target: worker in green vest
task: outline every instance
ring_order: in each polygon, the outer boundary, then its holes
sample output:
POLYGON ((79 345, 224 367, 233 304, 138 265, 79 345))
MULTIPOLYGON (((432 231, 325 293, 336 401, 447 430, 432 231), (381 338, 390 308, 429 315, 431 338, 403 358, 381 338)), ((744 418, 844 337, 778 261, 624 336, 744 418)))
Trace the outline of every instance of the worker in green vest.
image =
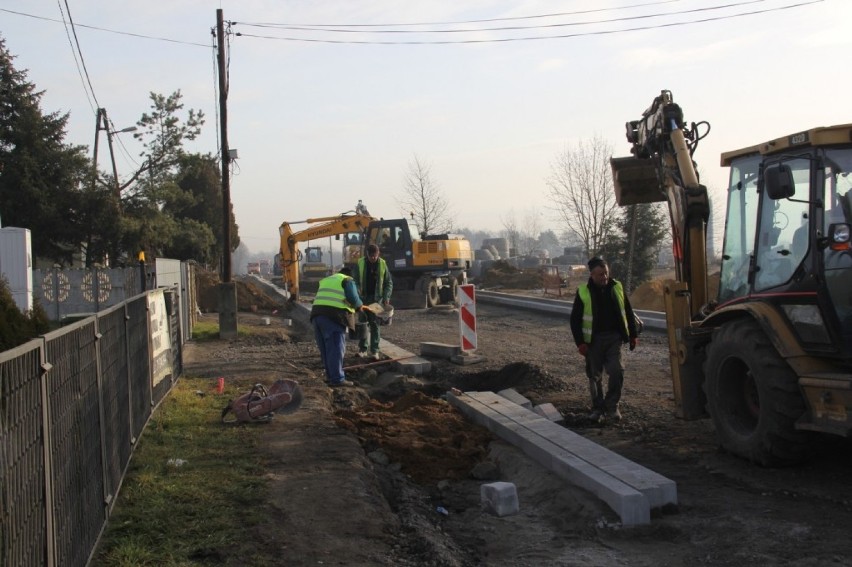
POLYGON ((588 261, 590 273, 589 281, 578 288, 570 318, 572 334, 580 354, 585 358, 587 375, 589 382, 592 405, 590 420, 598 424, 605 416, 617 421, 623 418, 619 409, 624 376, 621 354, 621 345, 629 343, 630 351, 638 345, 636 319, 622 283, 609 277, 609 266, 603 258, 595 257, 588 261), (605 370, 608 376, 607 388, 604 392, 602 377, 605 370))
MULTIPOLYGON (((357 283, 361 300, 366 304, 380 303, 384 307, 389 306, 393 283, 385 261, 379 254, 379 248, 374 244, 369 244, 366 250, 366 257, 359 258, 353 276, 357 283)), ((379 351, 380 339, 379 325, 375 313, 368 310, 362 312, 361 317, 369 325, 369 352, 367 336, 359 337, 359 357, 379 360, 381 356, 379 351)))
POLYGON ((321 280, 311 310, 310 319, 314 329, 315 339, 320 352, 326 375, 327 384, 332 387, 351 386, 351 382, 346 379, 343 368, 343 360, 345 356, 346 338, 347 329, 355 329, 355 311, 368 309, 361 301, 349 267, 343 267, 339 272, 321 280))

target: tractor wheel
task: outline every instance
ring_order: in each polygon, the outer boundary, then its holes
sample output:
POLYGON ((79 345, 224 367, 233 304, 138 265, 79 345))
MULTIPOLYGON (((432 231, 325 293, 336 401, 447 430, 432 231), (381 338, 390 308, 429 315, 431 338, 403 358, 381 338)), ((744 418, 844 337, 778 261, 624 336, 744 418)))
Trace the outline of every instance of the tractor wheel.
POLYGON ((427 308, 433 307, 439 303, 440 298, 437 283, 431 278, 423 276, 417 283, 417 287, 426 298, 426 304, 427 308))
POLYGON ((441 288, 440 290, 440 300, 442 304, 452 304, 456 302, 458 294, 458 281, 454 278, 450 278, 450 284, 441 288))
POLYGON ((426 292, 427 296, 427 307, 432 307, 437 306, 440 300, 439 295, 439 290, 437 284, 434 280, 430 280, 428 283, 426 292))
POLYGON ((757 322, 749 319, 742 319, 726 323, 715 332, 706 352, 704 391, 706 395, 708 412, 713 420, 719 441, 725 450, 763 466, 783 466, 797 463, 809 456, 812 436, 807 432, 795 430, 795 423, 806 411, 804 399, 798 388, 797 377, 789 366, 779 355, 757 322))

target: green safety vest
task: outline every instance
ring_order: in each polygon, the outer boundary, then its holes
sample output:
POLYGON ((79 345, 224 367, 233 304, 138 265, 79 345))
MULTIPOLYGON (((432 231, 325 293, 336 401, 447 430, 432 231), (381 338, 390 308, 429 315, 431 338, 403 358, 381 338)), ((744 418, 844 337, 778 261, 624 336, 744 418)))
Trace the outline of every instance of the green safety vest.
POLYGON ((372 296, 377 299, 383 299, 384 282, 387 275, 387 266, 384 258, 378 258, 377 263, 376 290, 366 290, 366 258, 362 257, 358 260, 359 280, 359 285, 363 297, 372 296))
MULTIPOLYGON (((583 303, 584 308, 583 315, 583 322, 582 326, 584 342, 590 344, 592 339, 593 323, 593 311, 591 295, 588 284, 583 284, 578 289, 578 293, 583 303)), ((622 318, 625 334, 629 335, 623 288, 621 282, 615 280, 613 290, 622 318)))
POLYGON ((343 287, 344 281, 353 278, 341 273, 337 273, 325 278, 320 281, 313 305, 318 306, 320 305, 332 307, 344 310, 354 313, 354 309, 346 299, 343 287))

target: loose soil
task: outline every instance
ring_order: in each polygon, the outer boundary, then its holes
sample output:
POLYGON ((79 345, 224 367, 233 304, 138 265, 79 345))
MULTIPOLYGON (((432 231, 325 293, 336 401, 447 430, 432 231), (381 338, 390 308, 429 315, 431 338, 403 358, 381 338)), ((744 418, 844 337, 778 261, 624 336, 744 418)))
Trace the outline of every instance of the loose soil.
MULTIPOLYGON (((822 439, 815 458, 805 465, 783 469, 761 469, 717 449, 710 420, 686 421, 675 419, 665 337, 644 334, 636 351, 623 353, 626 370, 622 421, 599 425, 588 422, 588 390, 582 360, 573 347, 567 320, 482 304, 477 306, 479 354, 487 359, 481 364, 460 367, 438 359, 427 377, 410 377, 390 372, 388 364, 367 363, 355 357, 355 343, 348 344, 347 373, 358 386, 333 390, 325 387, 319 355, 310 330, 292 321, 290 309, 275 301, 274 308, 239 314, 238 321, 253 334, 230 341, 191 342, 186 347, 185 373, 196 376, 227 379, 223 403, 259 382, 270 384, 279 377, 299 380, 305 396, 300 410, 265 423, 267 474, 271 490, 268 522, 258 530, 258 545, 273 546, 283 565, 587 566, 740 565, 849 565, 848 531, 852 515, 852 447, 846 439, 822 439), (450 389, 497 391, 511 386, 536 404, 552 402, 562 413, 566 427, 677 482, 678 510, 654 518, 648 526, 622 528, 615 514, 595 496, 552 475, 511 446, 466 420, 440 396, 450 389), (495 480, 514 482, 519 493, 520 513, 500 518, 485 512, 480 505, 480 485, 495 480)), ((383 339, 416 354, 422 341, 458 344, 458 312, 452 308, 396 311, 392 326, 382 327, 383 339)))

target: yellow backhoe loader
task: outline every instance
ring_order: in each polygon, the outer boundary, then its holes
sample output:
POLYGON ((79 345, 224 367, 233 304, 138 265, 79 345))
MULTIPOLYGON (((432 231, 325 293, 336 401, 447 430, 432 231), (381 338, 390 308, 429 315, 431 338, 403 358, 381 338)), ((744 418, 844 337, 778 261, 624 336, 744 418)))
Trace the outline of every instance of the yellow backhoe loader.
POLYGON ((700 184, 692 157, 698 143, 710 130, 704 121, 687 127, 670 91, 662 91, 639 120, 626 123, 632 156, 611 159, 617 202, 622 205, 667 201, 672 225, 676 280, 665 288, 670 359, 677 416, 688 419, 711 416, 720 443, 727 451, 766 466, 799 463, 811 454, 815 432, 849 437, 852 430, 852 254, 850 247, 852 168, 852 124, 811 129, 721 154, 721 165, 731 168, 718 298, 707 297, 706 227, 709 213, 707 189, 700 184))

